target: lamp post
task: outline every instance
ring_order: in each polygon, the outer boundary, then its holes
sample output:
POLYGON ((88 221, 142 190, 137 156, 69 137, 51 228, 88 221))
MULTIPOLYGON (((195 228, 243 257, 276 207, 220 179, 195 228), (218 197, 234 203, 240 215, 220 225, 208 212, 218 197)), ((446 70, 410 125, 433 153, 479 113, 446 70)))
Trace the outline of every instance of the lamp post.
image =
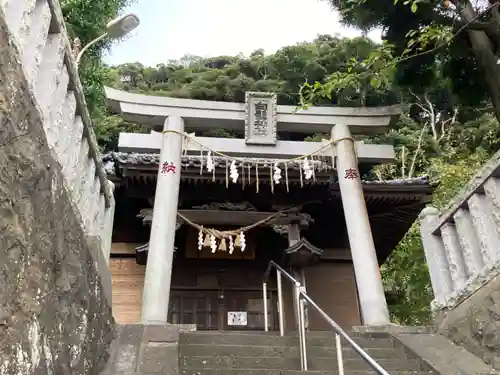
POLYGON ((97 38, 88 43, 78 54, 76 58, 76 66, 78 67, 80 63, 82 57, 85 52, 91 47, 100 41, 106 38, 117 39, 122 37, 126 35, 136 28, 140 23, 139 19, 136 15, 132 14, 128 14, 117 18, 113 20, 108 23, 106 28, 106 32, 97 38))

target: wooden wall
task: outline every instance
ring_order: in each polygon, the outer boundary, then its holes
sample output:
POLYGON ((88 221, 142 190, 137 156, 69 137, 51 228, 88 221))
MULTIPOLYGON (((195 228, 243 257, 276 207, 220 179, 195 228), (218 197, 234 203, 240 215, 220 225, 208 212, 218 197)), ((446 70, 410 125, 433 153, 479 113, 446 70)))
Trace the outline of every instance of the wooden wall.
MULTIPOLYGON (((344 329, 349 329, 353 326, 361 324, 354 270, 352 262, 348 261, 332 261, 328 262, 321 262, 311 267, 305 268, 306 287, 308 295, 330 316, 344 329)), ((285 325, 287 330, 296 330, 293 290, 290 282, 283 278, 283 293, 284 297, 285 325)), ((309 330, 316 331, 330 330, 330 327, 321 316, 310 308, 308 317, 309 325, 309 330)))
MULTIPOLYGON (((305 274, 308 294, 341 326, 348 329, 354 325, 360 325, 361 321, 353 265, 351 261, 330 261, 320 263, 312 267, 306 268, 305 274)), ((174 268, 172 278, 172 288, 191 289, 191 290, 243 288, 259 291, 263 268, 256 266, 255 261, 236 261, 226 264, 224 273, 219 274, 216 267, 212 269, 209 264, 215 265, 215 261, 205 260, 193 268, 194 264, 201 261, 190 261, 190 265, 179 263, 174 268), (191 271, 186 273, 186 267, 191 271)), ((110 262, 110 268, 112 275, 113 301, 113 312, 118 324, 137 323, 140 319, 140 313, 145 270, 145 266, 136 264, 135 257, 111 257, 110 262)), ((286 323, 288 329, 295 329, 295 325, 292 292, 289 282, 283 279, 286 323)), ((309 311, 309 330, 329 330, 330 328, 316 312, 309 311)))
POLYGON ((142 298, 142 291, 144 283, 145 267, 137 264, 135 258, 127 257, 119 257, 121 258, 112 257, 109 264, 112 277, 112 300, 113 314, 117 322, 121 324, 137 323, 140 319, 140 313, 142 298))
MULTIPOLYGON (((361 325, 361 321, 358 300, 354 269, 352 262, 322 262, 312 267, 305 269, 307 294, 334 320, 342 327, 349 329, 353 326, 361 325)), ((330 327, 319 314, 309 309, 309 330, 330 330, 330 327)))

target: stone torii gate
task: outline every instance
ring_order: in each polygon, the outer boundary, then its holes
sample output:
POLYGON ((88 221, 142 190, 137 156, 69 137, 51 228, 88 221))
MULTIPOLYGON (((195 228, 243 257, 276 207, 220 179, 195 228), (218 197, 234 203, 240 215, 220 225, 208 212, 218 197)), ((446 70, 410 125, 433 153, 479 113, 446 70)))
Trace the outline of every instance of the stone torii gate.
POLYGON ((160 153, 160 158, 143 295, 141 319, 144 324, 167 324, 180 180, 181 153, 200 153, 200 146, 184 141, 183 132, 205 131, 212 128, 245 131, 245 139, 232 139, 196 137, 196 141, 210 149, 232 157, 288 159, 310 154, 323 147, 318 156, 332 157, 338 172, 340 190, 355 273, 362 316, 365 325, 384 325, 389 323, 389 316, 381 279, 358 167, 358 162, 385 163, 395 161, 394 148, 389 145, 373 145, 354 141, 351 134, 371 134, 381 132, 399 117, 400 111, 399 107, 362 108, 314 107, 298 112, 294 106, 277 106, 275 94, 250 92, 246 93, 246 103, 232 103, 170 98, 134 94, 108 88, 106 92, 109 106, 117 113, 121 113, 125 120, 155 127, 163 127, 163 133, 139 134, 121 133, 119 140, 120 151, 133 152, 160 153), (329 141, 313 142, 282 141, 277 139, 278 131, 311 134, 320 132, 331 133, 332 146, 325 147, 329 141), (164 166, 171 166, 167 174, 164 166))

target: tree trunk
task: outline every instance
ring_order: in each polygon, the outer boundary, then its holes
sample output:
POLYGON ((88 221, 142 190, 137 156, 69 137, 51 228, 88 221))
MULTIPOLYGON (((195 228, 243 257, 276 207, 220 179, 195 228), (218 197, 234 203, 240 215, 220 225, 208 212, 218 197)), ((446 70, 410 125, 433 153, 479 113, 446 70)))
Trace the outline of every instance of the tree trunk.
MULTIPOLYGON (((497 58, 494 53, 492 42, 484 31, 476 30, 468 30, 469 39, 471 43, 473 51, 484 74, 484 77, 488 85, 493 107, 497 119, 500 123, 500 67, 497 63, 497 58)), ((461 17, 464 22, 472 22, 477 15, 469 1, 462 3, 459 11, 461 17)))

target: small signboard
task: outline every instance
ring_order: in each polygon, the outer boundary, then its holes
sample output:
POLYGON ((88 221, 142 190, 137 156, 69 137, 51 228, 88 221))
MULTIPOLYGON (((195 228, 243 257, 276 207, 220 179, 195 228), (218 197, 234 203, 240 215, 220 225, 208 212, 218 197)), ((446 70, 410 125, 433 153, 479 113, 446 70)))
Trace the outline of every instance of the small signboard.
POLYGON ((227 324, 230 326, 246 326, 247 324, 247 312, 243 311, 229 311, 227 314, 227 324))

